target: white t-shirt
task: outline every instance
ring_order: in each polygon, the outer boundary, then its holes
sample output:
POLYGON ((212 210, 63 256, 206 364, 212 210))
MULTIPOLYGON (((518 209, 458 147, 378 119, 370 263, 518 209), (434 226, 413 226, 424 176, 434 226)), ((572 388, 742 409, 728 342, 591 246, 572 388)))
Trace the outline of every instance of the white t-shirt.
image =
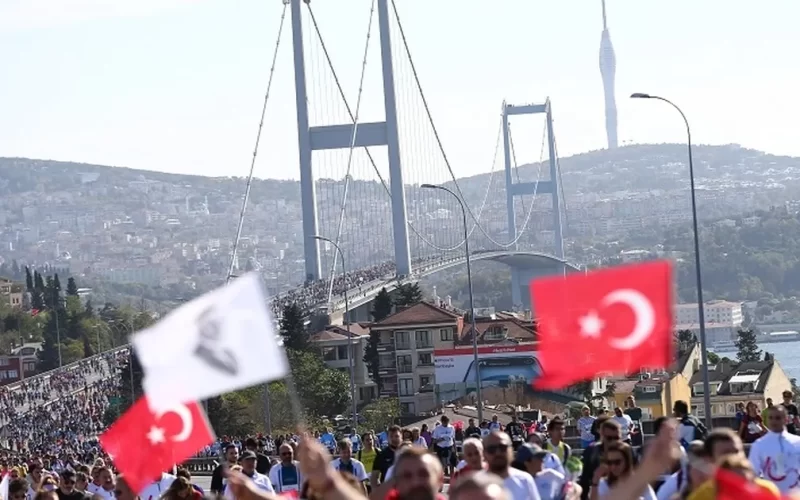
POLYGON ((556 500, 562 498, 562 495, 566 481, 564 474, 552 469, 544 469, 534 476, 534 481, 540 496, 542 500, 556 500))
MULTIPOLYGON (((610 488, 607 483, 606 478, 601 478, 598 484, 598 498, 602 499, 606 499, 612 500, 610 496, 609 497, 610 488)), ((644 492, 639 498, 639 500, 657 500, 655 493, 650 485, 647 486, 644 492)))
POLYGON ((800 474, 800 437, 784 431, 781 433, 769 432, 755 441, 752 445, 748 457, 757 475, 776 484, 782 493, 787 493, 796 483, 800 474))
POLYGON ((155 481, 143 489, 139 496, 141 500, 158 500, 170 487, 176 478, 176 476, 162 472, 162 477, 157 481, 155 481))
POLYGON ((447 426, 443 425, 439 425, 433 430, 432 435, 433 440, 437 447, 444 448, 449 448, 455 445, 455 428, 449 424, 447 426), (442 440, 437 442, 440 438, 442 440))
POLYGON ((428 447, 427 441, 421 435, 417 440, 413 442, 413 446, 421 447, 427 449, 428 447))
MULTIPOLYGON (((275 493, 275 490, 269 477, 254 471, 253 476, 249 479, 261 490, 270 493, 275 493)), ((231 499, 235 498, 232 491, 229 490, 229 483, 225 486, 223 494, 225 498, 231 499)))
POLYGON ((680 493, 684 485, 688 483, 685 469, 683 472, 679 471, 672 474, 663 482, 656 493, 657 500, 670 500, 675 494, 680 493), (679 477, 680 477, 683 484, 679 484, 679 477))
POLYGON ((277 464, 270 469, 269 475, 269 479, 274 487, 276 493, 281 493, 289 491, 300 491, 303 484, 303 479, 300 470, 298 461, 293 462, 295 468, 294 471, 288 471, 296 473, 296 479, 293 474, 288 474, 284 475, 284 466, 281 464, 277 464))
POLYGON ((630 430, 633 423, 632 419, 628 415, 623 413, 621 416, 615 416, 611 418, 620 425, 621 429, 621 438, 623 441, 629 439, 630 430))
POLYGON ((509 493, 510 500, 540 500, 540 496, 535 482, 533 478, 529 473, 518 470, 510 467, 508 477, 504 479, 504 485, 509 493))
MULTIPOLYGON (((352 465, 352 473, 355 478, 359 481, 365 481, 369 479, 369 475, 367 474, 363 463, 351 457, 350 462, 352 465)), ((347 466, 343 467, 342 463, 340 458, 335 458, 331 463, 334 469, 341 472, 351 472, 347 466)))

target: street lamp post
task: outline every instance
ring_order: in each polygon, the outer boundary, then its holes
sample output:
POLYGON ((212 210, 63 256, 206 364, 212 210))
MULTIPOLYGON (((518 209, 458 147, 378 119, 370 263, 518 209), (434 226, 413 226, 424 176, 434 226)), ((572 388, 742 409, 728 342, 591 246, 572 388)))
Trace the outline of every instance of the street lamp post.
POLYGON ((686 126, 691 199, 693 227, 696 280, 700 337, 701 361, 703 365, 703 375, 704 407, 706 424, 709 429, 713 429, 710 398, 710 387, 707 354, 707 343, 705 326, 704 303, 702 285, 701 265, 698 222, 695 181, 693 165, 691 130, 687 117, 679 107, 668 99, 659 96, 643 93, 633 93, 630 98, 641 99, 653 99, 665 102, 679 112, 686 126))
MULTIPOLYGON (((348 338, 348 354, 350 378, 350 385, 352 408, 352 427, 354 434, 357 426, 357 406, 354 365, 354 351, 349 314, 349 301, 346 288, 344 294, 345 309, 344 314, 345 325, 348 338)), ((343 252, 338 244, 326 237, 314 235, 310 237, 315 240, 324 241, 330 243, 339 254, 341 260, 342 272, 343 276, 347 274, 345 259, 343 252)))
POLYGON ((474 303, 469 244, 468 240, 469 238, 467 222, 466 209, 463 200, 453 191, 441 185, 427 184, 422 184, 421 188, 442 190, 453 196, 458 202, 461 208, 465 240, 464 241, 467 273, 471 325, 472 331, 473 361, 476 368, 475 373, 477 408, 477 415, 479 423, 483 421, 483 406, 481 384, 477 334, 474 303))

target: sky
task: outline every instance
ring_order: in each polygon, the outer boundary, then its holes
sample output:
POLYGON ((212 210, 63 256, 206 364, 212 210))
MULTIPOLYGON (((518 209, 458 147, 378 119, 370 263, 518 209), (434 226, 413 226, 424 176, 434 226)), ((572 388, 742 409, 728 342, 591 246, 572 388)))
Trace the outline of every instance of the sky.
MULTIPOLYGON (((82 162, 207 176, 247 176, 283 5, 281 0, 3 0, 0 5, 0 155, 82 162)), ((608 23, 617 58, 616 85, 620 143, 685 142, 685 131, 678 115, 662 102, 629 100, 632 91, 664 95, 681 106, 689 118, 696 144, 738 144, 777 154, 800 156, 800 96, 800 68, 798 64, 800 1, 782 0, 755 3, 750 0, 607 0, 608 23)), ((559 156, 563 157, 605 147, 603 90, 598 64, 602 20, 600 0, 396 0, 420 80, 451 166, 458 177, 490 171, 503 100, 517 104, 552 100, 559 156)), ((281 40, 255 173, 258 178, 299 178, 291 31, 288 20, 281 40)), ((356 100, 372 0, 312 1, 311 5, 351 106, 356 100)), ((311 125, 341 124, 345 118, 307 15, 304 19, 311 125)), ((392 28, 399 110, 402 122, 420 128, 425 122, 397 30, 392 28)), ((359 121, 380 121, 383 115, 377 24, 375 20, 367 58, 359 121)), ((539 116, 515 119, 512 129, 520 163, 539 160, 543 122, 539 116)), ((443 164, 428 128, 425 134, 426 153, 413 153, 428 159, 404 162, 417 165, 410 176, 424 179, 426 165, 443 164)), ((319 160, 317 177, 341 177, 346 154, 319 160)), ((401 127, 402 140, 409 142, 412 134, 401 127)))

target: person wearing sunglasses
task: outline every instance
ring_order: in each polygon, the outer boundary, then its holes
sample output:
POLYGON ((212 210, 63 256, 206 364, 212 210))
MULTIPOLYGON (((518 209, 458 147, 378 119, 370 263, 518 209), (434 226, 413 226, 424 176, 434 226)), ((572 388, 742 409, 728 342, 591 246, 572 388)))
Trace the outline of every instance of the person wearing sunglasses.
POLYGON ((584 450, 582 460, 583 467, 579 483, 582 489, 582 500, 589 500, 591 488, 595 471, 600 467, 603 455, 608 446, 619 441, 621 436, 621 430, 619 424, 606 415, 602 415, 596 419, 597 427, 600 439, 584 450))
POLYGON ((76 489, 76 480, 75 473, 72 471, 67 469, 62 471, 58 488, 56 492, 59 500, 84 500, 88 497, 86 494, 76 489))
POLYGON ((513 457, 513 451, 511 439, 508 434, 500 431, 492 431, 484 440, 484 455, 490 472, 500 477, 509 495, 509 500, 540 500, 539 492, 533 478, 530 474, 512 467, 513 457))
MULTIPOLYGON (((602 459, 601 466, 594 471, 590 496, 590 500, 611 500, 610 489, 619 481, 626 479, 632 474, 634 466, 633 454, 631 446, 618 440, 606 446, 602 459)), ((649 484, 639 496, 639 500, 657 500, 655 493, 649 484)))

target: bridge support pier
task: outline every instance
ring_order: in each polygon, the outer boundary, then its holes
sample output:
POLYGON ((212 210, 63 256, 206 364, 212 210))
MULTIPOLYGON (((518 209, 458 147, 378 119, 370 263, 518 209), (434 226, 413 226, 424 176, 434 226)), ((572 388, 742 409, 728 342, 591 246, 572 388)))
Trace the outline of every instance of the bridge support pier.
MULTIPOLYGON (((549 97, 544 104, 530 104, 518 106, 503 103, 502 111, 503 115, 503 139, 506 185, 508 228, 509 239, 514 242, 508 250, 519 250, 517 242, 518 235, 514 202, 514 196, 541 194, 550 194, 552 201, 555 256, 563 262, 564 258, 563 235, 560 206, 560 185, 555 148, 555 141, 552 122, 552 112, 551 103, 549 97), (512 167, 509 125, 509 117, 515 115, 539 114, 546 113, 546 123, 549 157, 549 179, 535 182, 514 182, 512 172, 512 167)), ((514 266, 511 267, 512 298, 514 307, 521 310, 524 304, 521 287, 523 281, 520 270, 514 266)), ((561 274, 566 273, 566 266, 561 265, 561 274)))
POLYGON ((382 65, 385 120, 381 122, 349 123, 337 125, 309 126, 301 15, 301 8, 304 0, 291 0, 295 77, 295 83, 302 198, 306 280, 320 279, 321 270, 319 251, 319 242, 311 237, 318 234, 315 189, 312 166, 312 151, 357 148, 376 146, 387 146, 390 182, 395 259, 397 274, 401 276, 412 274, 403 176, 401 164, 391 43, 389 8, 387 0, 377 0, 377 6, 382 65))

